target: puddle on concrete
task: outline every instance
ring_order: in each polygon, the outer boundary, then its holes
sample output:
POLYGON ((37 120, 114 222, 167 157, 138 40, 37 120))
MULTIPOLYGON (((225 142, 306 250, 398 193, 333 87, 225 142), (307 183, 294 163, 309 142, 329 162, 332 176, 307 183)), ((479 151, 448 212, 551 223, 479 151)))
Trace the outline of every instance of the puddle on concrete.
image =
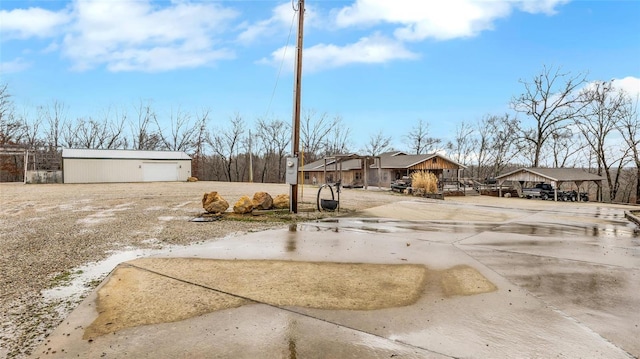
POLYGON ((182 258, 142 258, 121 265, 114 271, 109 279, 98 292, 97 309, 99 315, 85 331, 84 339, 91 338, 131 327, 179 321, 219 310, 233 308, 252 303, 261 303, 281 307, 301 307, 334 310, 373 310, 412 305, 428 291, 433 291, 432 295, 448 297, 472 295, 496 291, 496 287, 474 268, 462 265, 442 271, 415 264, 376 264, 354 263, 277 261, 267 260, 225 260, 182 258))
POLYGON ((612 224, 583 226, 558 223, 540 223, 534 224, 530 223, 512 222, 502 224, 496 223, 456 222, 428 221, 400 221, 378 220, 342 219, 343 220, 320 221, 315 224, 306 224, 300 227, 299 230, 314 231, 325 231, 354 230, 378 233, 399 233, 411 231, 416 232, 463 233, 474 233, 489 232, 508 233, 544 237, 573 237, 577 236, 588 237, 640 238, 640 232, 633 226, 612 224))
POLYGON ((447 222, 431 221, 400 221, 378 220, 348 219, 330 222, 326 221, 321 221, 316 225, 305 225, 304 229, 311 229, 317 231, 335 231, 348 229, 355 230, 379 233, 399 233, 413 231, 436 232, 463 233, 481 232, 490 230, 498 225, 494 223, 447 222), (335 227, 333 223, 339 223, 335 227), (331 226, 326 224, 331 222, 331 226))
MULTIPOLYGON (((628 279, 624 276, 603 269, 597 272, 583 272, 579 271, 554 273, 542 275, 537 274, 513 276, 512 280, 524 288, 540 295, 544 293, 554 293, 555 296, 561 296, 573 304, 597 310, 605 310, 629 301, 619 294, 625 291, 628 285, 628 279)), ((627 305, 633 306, 632 302, 627 305)))
POLYGON ((87 290, 91 282, 101 279, 115 268, 120 263, 134 259, 170 250, 168 247, 161 250, 147 249, 135 249, 113 253, 113 254, 104 260, 77 267, 72 270, 73 275, 71 281, 61 286, 42 291, 42 296, 48 300, 78 300, 87 290))
POLYGON ((604 226, 582 226, 562 224, 548 224, 542 223, 538 224, 518 223, 508 223, 503 225, 497 226, 492 229, 493 232, 527 235, 541 237, 604 237, 633 238, 637 238, 638 234, 630 228, 621 226, 608 225, 604 226))

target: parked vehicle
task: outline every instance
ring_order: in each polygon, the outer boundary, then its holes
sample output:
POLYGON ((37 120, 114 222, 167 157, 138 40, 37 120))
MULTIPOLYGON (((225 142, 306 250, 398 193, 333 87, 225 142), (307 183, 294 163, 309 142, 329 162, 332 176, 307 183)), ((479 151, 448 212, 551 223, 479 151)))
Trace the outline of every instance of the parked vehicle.
POLYGON ((393 191, 404 192, 407 188, 411 188, 412 184, 412 182, 411 177, 405 176, 401 178, 396 180, 391 183, 391 190, 393 191))
POLYGON ((589 199, 587 193, 583 192, 578 193, 577 191, 561 191, 553 188, 550 184, 544 183, 538 183, 532 188, 523 188, 522 193, 522 197, 525 197, 529 199, 534 198, 539 198, 543 200, 551 199, 555 199, 557 194, 557 199, 561 201, 588 201, 589 199))
POLYGON ((587 193, 586 192, 582 192, 578 193, 578 192, 574 190, 572 191, 564 192, 569 195, 567 200, 574 201, 580 201, 585 202, 589 201, 589 198, 587 193))
POLYGON ((550 198, 554 198, 556 190, 549 184, 545 183, 538 183, 532 188, 522 188, 522 196, 529 199, 534 198, 540 198, 544 200, 550 198))

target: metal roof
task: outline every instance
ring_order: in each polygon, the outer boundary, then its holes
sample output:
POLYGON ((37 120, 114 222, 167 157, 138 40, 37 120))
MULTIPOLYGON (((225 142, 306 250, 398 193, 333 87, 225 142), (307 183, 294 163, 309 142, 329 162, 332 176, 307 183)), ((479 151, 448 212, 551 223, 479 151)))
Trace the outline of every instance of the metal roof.
POLYGON ((604 178, 595 174, 590 173, 578 168, 522 168, 497 176, 496 179, 509 180, 518 181, 518 176, 524 173, 531 173, 548 179, 552 181, 560 182, 579 181, 602 181, 604 178))
POLYGON ((454 164, 460 168, 465 168, 467 167, 442 155, 436 154, 408 155, 400 153, 392 156, 384 157, 382 163, 382 168, 392 169, 401 168, 406 169, 436 157, 438 157, 446 161, 454 164))
MULTIPOLYGON (((337 161, 335 159, 327 158, 326 166, 327 171, 334 171, 341 168, 339 167, 341 166, 343 171, 353 170, 357 170, 362 168, 361 161, 360 159, 352 159, 344 160, 340 161, 340 164, 337 169, 336 168, 337 161)), ((305 172, 312 171, 324 171, 324 167, 325 163, 323 159, 304 165, 300 170, 305 172)))
POLYGON ((155 151, 133 150, 122 150, 118 149, 114 150, 94 149, 76 149, 64 148, 62 152, 62 158, 73 158, 96 159, 130 159, 153 160, 191 160, 191 157, 182 151, 155 151))
MULTIPOLYGON (((408 155, 403 152, 397 151, 384 153, 379 156, 380 160, 381 168, 388 169, 406 169, 433 158, 437 157, 454 164, 461 168, 467 167, 454 161, 442 155, 436 154, 408 155)), ((341 161, 343 171, 361 169, 362 167, 360 159, 348 159, 341 161)), ((323 171, 325 165, 324 158, 305 165, 301 170, 304 171, 323 171)), ((349 154, 347 155, 337 155, 334 157, 327 157, 327 171, 332 171, 336 169, 337 158, 341 158, 359 157, 356 155, 349 154)), ((374 163, 369 166, 373 169, 378 168, 378 163, 374 163)), ((373 156, 360 156, 363 157, 369 157, 373 158, 373 156)))

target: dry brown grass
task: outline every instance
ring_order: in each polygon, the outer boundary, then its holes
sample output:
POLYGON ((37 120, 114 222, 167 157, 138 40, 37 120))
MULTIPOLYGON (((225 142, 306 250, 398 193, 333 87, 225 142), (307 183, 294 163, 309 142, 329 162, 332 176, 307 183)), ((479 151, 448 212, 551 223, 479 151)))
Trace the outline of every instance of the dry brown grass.
POLYGON ((438 192, 438 179, 433 173, 424 171, 419 171, 411 174, 412 182, 412 186, 414 190, 418 189, 426 193, 434 194, 438 192))
POLYGON ((178 321, 218 310, 232 308, 253 302, 279 306, 293 306, 322 309, 371 310, 410 305, 416 302, 423 293, 428 271, 423 265, 409 264, 380 264, 244 260, 219 260, 188 258, 141 258, 120 266, 105 285, 98 291, 98 318, 85 330, 84 339, 90 338, 135 326, 178 321))

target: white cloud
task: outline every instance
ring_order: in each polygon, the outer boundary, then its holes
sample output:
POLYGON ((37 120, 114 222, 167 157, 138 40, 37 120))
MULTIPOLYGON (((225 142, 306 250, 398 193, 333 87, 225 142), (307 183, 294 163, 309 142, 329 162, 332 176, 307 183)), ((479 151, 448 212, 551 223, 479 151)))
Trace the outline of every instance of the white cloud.
POLYGON ((228 27, 228 23, 238 15, 235 11, 210 3, 193 3, 185 1, 172 2, 169 6, 161 8, 155 7, 150 0, 128 1, 76 0, 73 9, 75 19, 70 32, 63 38, 62 51, 64 55, 74 61, 76 70, 84 70, 105 64, 110 71, 158 71, 205 65, 220 59, 227 59, 233 57, 233 51, 216 46, 214 35, 218 35, 228 27))
MULTIPOLYGON (((273 8, 270 18, 250 24, 234 24, 240 13, 217 2, 190 0, 155 1, 151 0, 122 1, 106 0, 72 0, 67 7, 57 12, 35 7, 1 12, 3 39, 51 38, 53 42, 40 52, 48 53, 57 51, 72 62, 73 69, 81 71, 103 66, 112 71, 159 71, 212 65, 216 61, 235 57, 234 50, 229 47, 232 42, 222 39, 240 31, 236 41, 242 44, 252 44, 284 32, 290 28, 294 14, 290 1, 283 1, 273 8)), ((474 36, 493 27, 495 20, 509 16, 514 11, 553 14, 557 7, 569 0, 459 0, 437 1, 413 0, 355 0, 349 5, 323 14, 307 4, 304 23, 310 28, 338 30, 353 27, 364 30, 377 25, 391 28, 388 34, 382 34, 380 28, 372 28, 372 34, 350 44, 344 45, 322 43, 305 48, 305 69, 315 70, 338 67, 356 63, 383 63, 396 60, 414 59, 418 56, 406 48, 405 43, 432 38, 442 40, 474 36)), ((279 64, 284 48, 280 48, 262 62, 279 64)), ((288 62, 293 62, 293 51, 288 51, 288 62)))
POLYGON ((279 31, 290 28, 295 13, 292 8, 291 2, 287 2, 276 6, 272 11, 272 15, 269 19, 260 21, 251 25, 245 25, 242 27, 246 27, 238 37, 238 40, 242 43, 251 43, 261 38, 272 36, 279 31))
POLYGON ((55 35, 61 26, 67 24, 70 20, 70 15, 66 9, 58 12, 33 7, 26 9, 16 9, 8 11, 4 10, 0 10, 0 18, 2 21, 2 40, 13 39, 26 39, 34 37, 45 38, 50 37, 55 35))
POLYGON ((640 96, 640 78, 630 76, 620 79, 613 79, 613 86, 619 89, 623 90, 633 98, 636 98, 640 96))
MULTIPOLYGON (((635 98, 640 96, 640 78, 630 76, 620 79, 614 78, 606 81, 611 81, 612 87, 616 90, 622 90, 631 97, 635 98)), ((582 93, 586 91, 593 91, 597 89, 597 86, 602 84, 603 80, 596 80, 588 82, 585 86, 581 88, 578 92, 582 93)))
POLYGON ((175 47, 157 47, 146 49, 141 49, 131 48, 113 52, 109 56, 109 60, 107 64, 107 69, 113 72, 130 71, 139 71, 155 72, 171 70, 178 68, 193 68, 209 64, 222 59, 229 59, 234 57, 233 53, 227 50, 211 51, 200 51, 200 49, 192 50, 183 46, 175 47))
MULTIPOLYGON (((343 46, 339 46, 331 44, 320 44, 304 49, 303 56, 303 69, 306 71, 317 71, 325 69, 335 68, 357 63, 364 64, 384 63, 393 60, 408 60, 417 58, 418 56, 405 48, 401 42, 383 36, 375 33, 372 37, 364 37, 354 43, 343 46)), ((292 69, 294 64, 295 48, 291 46, 287 47, 283 47, 273 52, 270 59, 263 59, 259 62, 279 66, 284 53, 286 68, 292 69)))
POLYGON ((531 13, 543 12, 551 15, 558 5, 568 0, 549 0, 535 1, 531 0, 505 1, 465 0, 432 1, 418 0, 357 0, 354 4, 343 8, 335 13, 335 21, 338 27, 365 26, 371 26, 383 23, 398 25, 395 31, 395 36, 399 39, 405 41, 421 41, 428 38, 443 40, 475 36, 483 31, 492 29, 495 20, 509 16, 514 8, 531 13))
POLYGON ((20 72, 26 70, 31 67, 31 63, 28 62, 21 58, 17 58, 11 61, 0 62, 0 73, 4 74, 15 73, 20 72))
POLYGON ((571 0, 520 0, 514 3, 523 11, 528 12, 533 14, 542 13, 549 15, 553 15, 557 13, 556 8, 560 6, 569 2, 571 0))

